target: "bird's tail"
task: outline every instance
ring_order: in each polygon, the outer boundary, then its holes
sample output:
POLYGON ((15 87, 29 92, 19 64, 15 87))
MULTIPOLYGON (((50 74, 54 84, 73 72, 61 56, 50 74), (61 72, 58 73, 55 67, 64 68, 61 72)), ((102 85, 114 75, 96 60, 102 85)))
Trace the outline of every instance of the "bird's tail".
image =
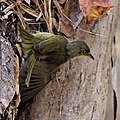
POLYGON ((29 32, 24 29, 21 25, 18 25, 18 30, 19 28, 20 35, 22 42, 23 47, 26 54, 29 54, 31 51, 33 46, 34 40, 34 35, 33 35, 29 32))
POLYGON ((35 54, 33 49, 34 41, 34 37, 35 39, 34 35, 33 35, 29 32, 25 30, 22 26, 18 25, 18 30, 19 28, 20 35, 22 42, 23 47, 25 52, 27 55, 27 66, 28 64, 27 75, 25 80, 25 84, 26 84, 28 88, 30 80, 32 71, 33 70, 36 59, 35 54))

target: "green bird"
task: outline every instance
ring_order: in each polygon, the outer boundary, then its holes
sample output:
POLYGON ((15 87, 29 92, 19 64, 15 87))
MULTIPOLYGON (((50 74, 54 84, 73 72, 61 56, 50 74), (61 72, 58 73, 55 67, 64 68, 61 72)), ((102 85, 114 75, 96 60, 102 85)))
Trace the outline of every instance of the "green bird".
POLYGON ((27 59, 25 63, 22 66, 20 72, 20 78, 19 76, 20 82, 20 89, 22 102, 24 102, 28 100, 33 97, 40 91, 55 77, 56 73, 59 68, 59 66, 74 57, 84 55, 84 56, 88 56, 93 59, 95 58, 91 55, 90 50, 88 46, 85 42, 81 41, 77 41, 69 42, 68 41, 66 37, 62 35, 56 35, 51 33, 43 32, 39 32, 35 34, 33 34, 25 30, 23 27, 19 26, 19 28, 20 36, 22 40, 22 44, 26 55, 27 55, 27 59))

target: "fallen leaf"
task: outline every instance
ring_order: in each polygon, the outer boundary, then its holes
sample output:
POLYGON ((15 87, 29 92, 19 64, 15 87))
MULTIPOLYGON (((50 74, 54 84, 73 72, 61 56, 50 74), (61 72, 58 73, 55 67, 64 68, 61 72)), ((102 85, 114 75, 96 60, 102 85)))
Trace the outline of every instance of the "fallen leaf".
POLYGON ((59 22, 59 31, 63 33, 68 37, 73 37, 74 33, 74 31, 73 27, 70 22, 71 21, 69 21, 65 18, 61 18, 59 22))
MULTIPOLYGON (((59 30, 62 34, 63 33, 68 37, 73 37, 74 33, 74 30, 72 25, 72 21, 68 18, 69 12, 69 0, 67 0, 66 3, 64 11, 62 9, 59 3, 60 2, 54 1, 55 6, 56 5, 58 12, 60 15, 59 21, 58 32, 59 30)), ((55 21, 54 22, 55 24, 55 21)))
POLYGON ((84 0, 79 0, 80 9, 83 13, 84 17, 85 15, 86 21, 87 23, 91 23, 100 18, 104 16, 108 10, 112 7, 112 1, 110 0, 93 0, 95 1, 91 0, 86 0, 82 1, 84 0))
POLYGON ((66 0, 65 6, 64 7, 64 11, 63 11, 66 16, 68 16, 70 11, 70 0, 66 0))

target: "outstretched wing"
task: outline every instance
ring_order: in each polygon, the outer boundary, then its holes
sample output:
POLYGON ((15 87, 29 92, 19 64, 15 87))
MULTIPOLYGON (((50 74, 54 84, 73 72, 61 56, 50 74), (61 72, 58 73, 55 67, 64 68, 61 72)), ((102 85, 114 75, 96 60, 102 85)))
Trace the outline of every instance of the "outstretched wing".
POLYGON ((51 33, 47 33, 43 32, 43 33, 40 32, 34 35, 27 31, 21 26, 19 24, 20 38, 21 36, 23 46, 26 54, 28 55, 27 60, 27 76, 25 82, 28 88, 30 80, 32 71, 34 67, 36 60, 39 56, 35 55, 35 50, 38 50, 41 54, 41 58, 42 58, 46 57, 46 53, 47 54, 60 48, 60 49, 64 48, 65 44, 68 42, 66 38, 63 36, 59 35, 55 35, 51 33))
POLYGON ((51 66, 45 62, 40 62, 36 61, 31 75, 31 79, 29 85, 29 86, 28 88, 25 84, 25 78, 27 73, 27 69, 26 62, 22 67, 20 73, 20 83, 21 99, 22 99, 21 101, 22 103, 28 100, 33 97, 46 86, 47 83, 55 77, 55 74, 57 70, 56 67, 55 68, 52 64, 51 66))

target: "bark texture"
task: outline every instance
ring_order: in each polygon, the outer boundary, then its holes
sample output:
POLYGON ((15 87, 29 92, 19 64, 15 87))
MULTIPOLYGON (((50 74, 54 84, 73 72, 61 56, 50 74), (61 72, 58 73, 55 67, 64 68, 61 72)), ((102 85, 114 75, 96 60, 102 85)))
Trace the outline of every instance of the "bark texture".
POLYGON ((7 120, 8 118, 10 119, 15 118, 15 115, 13 115, 12 111, 14 108, 13 109, 11 104, 10 106, 11 101, 12 101, 15 94, 15 86, 16 78, 15 80, 16 72, 16 66, 15 61, 16 63, 16 58, 12 48, 10 44, 6 39, 1 36, 0 35, 1 45, 1 52, 0 50, 1 58, 1 63, 0 67, 1 65, 0 74, 1 72, 0 81, 0 116, 1 114, 0 119, 3 120, 7 120))
POLYGON ((114 120, 119 120, 120 118, 120 0, 118 0, 118 4, 117 17, 116 29, 117 27, 115 37, 116 42, 115 40, 115 46, 116 50, 115 53, 116 51, 116 56, 114 69, 114 73, 113 74, 115 79, 113 80, 115 95, 116 93, 116 103, 117 101, 116 107, 117 111, 115 112, 117 112, 116 119, 114 120))
POLYGON ((20 100, 16 98, 19 98, 19 85, 18 81, 19 71, 19 61, 17 55, 15 53, 12 42, 14 43, 14 47, 15 45, 15 37, 13 37, 17 34, 14 34, 15 29, 12 28, 14 27, 9 26, 9 27, 7 26, 9 22, 6 19, 1 22, 0 20, 0 120, 13 120, 15 119, 16 109, 17 108, 20 101, 20 100))
POLYGON ((1 44, 2 58, 1 64, 2 62, 1 67, 1 75, 2 73, 0 83, 1 83, 0 86, 1 84, 0 89, 1 87, 0 91, 1 95, 0 93, 0 101, 5 107, 6 109, 8 106, 10 101, 12 100, 15 93, 15 82, 14 78, 15 74, 14 76, 15 71, 15 67, 14 60, 15 62, 14 53, 10 44, 10 43, 3 38, 2 37, 1 35, 1 42, 2 40, 1 44))
MULTIPOLYGON (((112 49, 114 30, 113 32, 114 24, 114 20, 115 18, 114 13, 116 8, 115 7, 110 10, 109 15, 108 15, 101 20, 100 20, 93 26, 87 25, 82 21, 81 20, 80 24, 76 30, 75 40, 77 39, 85 41, 90 47, 91 49, 91 53, 94 55, 95 59, 94 61, 86 57, 82 58, 83 57, 78 57, 73 59, 61 66, 61 68, 56 77, 56 78, 47 85, 44 90, 39 93, 34 99, 34 101, 30 110, 30 115, 29 119, 34 120, 104 120, 109 118, 107 116, 106 118, 107 105, 108 89, 111 95, 112 93, 112 88, 111 83, 112 79, 111 72, 112 67, 111 63, 112 49), (87 31, 91 31, 93 34, 89 32, 87 31)), ((113 120, 113 112, 111 108, 109 113, 111 120, 113 120)), ((110 101, 110 105, 112 104, 110 101)))

